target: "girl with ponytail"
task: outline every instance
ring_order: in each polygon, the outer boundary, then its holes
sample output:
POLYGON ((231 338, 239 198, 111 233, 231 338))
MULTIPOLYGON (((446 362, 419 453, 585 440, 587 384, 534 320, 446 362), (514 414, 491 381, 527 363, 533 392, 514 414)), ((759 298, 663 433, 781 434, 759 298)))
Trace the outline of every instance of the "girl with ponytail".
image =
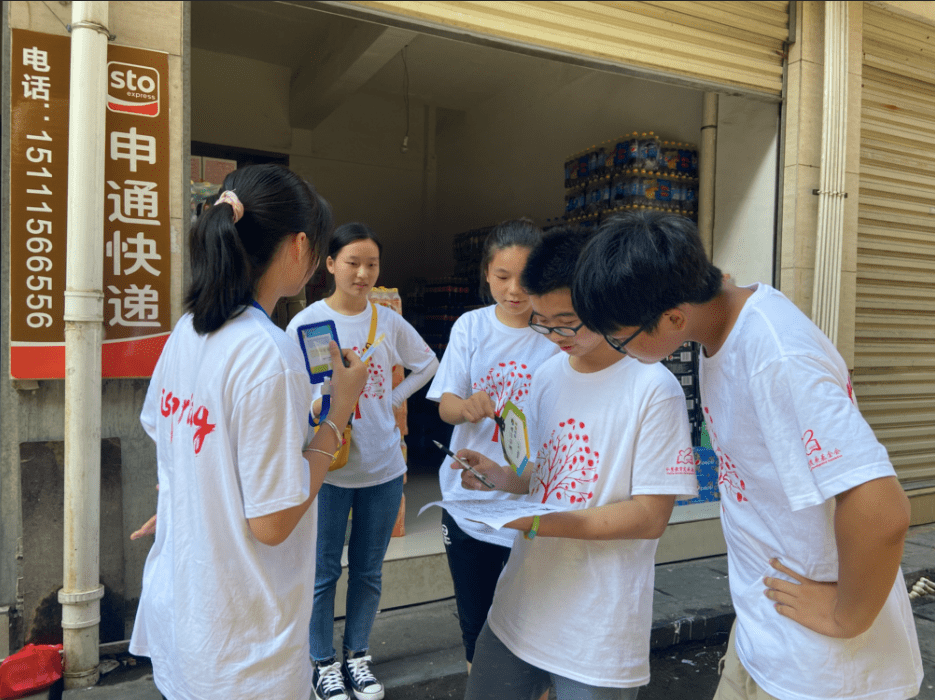
POLYGON ((155 540, 145 563, 142 589, 130 650, 152 658, 154 681, 164 696, 174 699, 309 698, 312 685, 307 632, 311 611, 314 558, 307 554, 316 541, 316 497, 368 373, 354 352, 343 352, 332 342, 332 403, 326 427, 309 437, 307 419, 313 394, 300 349, 268 317, 280 297, 298 294, 316 268, 333 226, 329 206, 308 183, 283 166, 255 164, 228 174, 217 202, 200 215, 190 237, 191 283, 185 297, 185 314, 172 332, 154 371, 141 416, 143 427, 156 443, 159 491, 155 540))

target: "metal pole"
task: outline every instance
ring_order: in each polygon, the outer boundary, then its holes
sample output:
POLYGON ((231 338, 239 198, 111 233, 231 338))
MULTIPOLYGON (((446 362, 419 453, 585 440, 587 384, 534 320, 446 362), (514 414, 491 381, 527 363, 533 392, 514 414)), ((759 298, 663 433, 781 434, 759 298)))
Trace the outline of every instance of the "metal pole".
POLYGON ((101 390, 101 350, 103 331, 103 253, 106 80, 108 1, 73 2, 70 88, 66 286, 64 300, 66 362, 65 373, 65 457, 64 578, 61 592, 65 688, 72 689, 93 686, 99 678, 99 639, 100 605, 103 589, 99 582, 101 390))
POLYGON ((709 258, 713 260, 715 203, 716 152, 718 117, 718 93, 705 92, 703 96, 703 108, 699 162, 698 231, 709 258))

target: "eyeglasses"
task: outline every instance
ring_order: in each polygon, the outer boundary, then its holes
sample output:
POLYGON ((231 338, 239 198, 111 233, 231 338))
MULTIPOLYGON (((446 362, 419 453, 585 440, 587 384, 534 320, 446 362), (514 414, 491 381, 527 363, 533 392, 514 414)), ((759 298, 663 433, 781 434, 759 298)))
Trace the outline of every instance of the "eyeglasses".
POLYGON ((626 354, 626 345, 630 343, 637 335, 643 331, 643 327, 641 326, 632 334, 624 340, 620 340, 609 335, 605 334, 604 337, 608 344, 615 350, 623 354, 626 354))
POLYGON ((547 335, 554 332, 557 335, 564 337, 572 337, 584 326, 583 322, 574 327, 561 326, 555 327, 550 327, 534 323, 530 319, 528 326, 533 330, 540 334, 547 335))

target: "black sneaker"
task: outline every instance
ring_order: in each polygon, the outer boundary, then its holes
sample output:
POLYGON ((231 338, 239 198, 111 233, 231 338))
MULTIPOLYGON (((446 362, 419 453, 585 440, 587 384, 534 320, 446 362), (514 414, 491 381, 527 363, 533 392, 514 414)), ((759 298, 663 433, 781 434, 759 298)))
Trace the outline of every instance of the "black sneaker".
POLYGON ((344 683, 341 664, 333 658, 322 662, 313 661, 313 687, 315 700, 350 700, 344 683))
POLYGON ((374 676, 370 669, 370 664, 372 657, 364 652, 356 654, 346 653, 342 666, 342 670, 347 686, 357 700, 382 700, 384 696, 384 686, 374 676))

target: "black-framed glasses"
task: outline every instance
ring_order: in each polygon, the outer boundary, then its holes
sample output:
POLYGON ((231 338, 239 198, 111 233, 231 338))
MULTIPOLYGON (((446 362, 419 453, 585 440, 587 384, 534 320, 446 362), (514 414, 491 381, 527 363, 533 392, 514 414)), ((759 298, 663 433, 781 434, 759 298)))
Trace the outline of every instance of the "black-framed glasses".
POLYGON ((535 323, 530 319, 528 326, 536 332, 544 335, 548 335, 553 332, 557 335, 564 337, 572 337, 584 326, 583 322, 574 327, 563 326, 551 327, 535 323))
POLYGON ((622 354, 626 354, 626 345, 628 344, 643 331, 643 327, 641 326, 632 334, 624 340, 620 340, 609 335, 605 334, 604 337, 608 344, 615 350, 622 354))

